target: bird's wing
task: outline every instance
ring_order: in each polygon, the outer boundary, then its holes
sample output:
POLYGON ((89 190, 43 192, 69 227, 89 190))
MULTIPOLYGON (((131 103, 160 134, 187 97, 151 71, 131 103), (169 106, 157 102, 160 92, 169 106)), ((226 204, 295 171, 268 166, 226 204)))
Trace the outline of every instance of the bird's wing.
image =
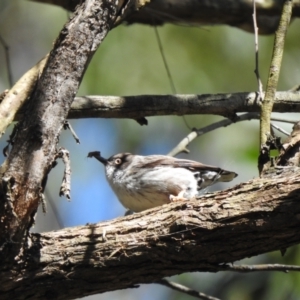
POLYGON ((185 168, 195 172, 205 172, 209 171, 218 173, 222 177, 221 181, 230 181, 238 175, 234 172, 229 171, 221 169, 221 168, 209 165, 202 164, 202 163, 190 160, 183 159, 179 159, 172 157, 165 156, 159 155, 151 155, 153 156, 148 156, 149 160, 148 163, 143 165, 143 167, 148 168, 154 168, 158 166, 164 166, 176 168, 185 168))

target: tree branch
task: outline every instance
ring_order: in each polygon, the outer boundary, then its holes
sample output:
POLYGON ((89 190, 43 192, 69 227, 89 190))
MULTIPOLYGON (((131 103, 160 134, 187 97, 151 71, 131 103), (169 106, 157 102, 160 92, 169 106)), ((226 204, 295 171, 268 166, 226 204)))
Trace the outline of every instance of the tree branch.
POLYGON ((273 108, 275 95, 277 88, 281 66, 282 56, 283 56, 284 46, 286 35, 291 18, 292 13, 293 1, 291 0, 285 0, 279 25, 278 30, 276 31, 271 62, 265 95, 261 106, 260 123, 260 154, 258 160, 258 166, 260 174, 262 173, 269 162, 270 157, 269 156, 270 146, 268 145, 268 141, 271 135, 270 129, 271 131, 270 123, 271 115, 273 108))
POLYGON ((216 298, 205 294, 191 289, 187 287, 182 285, 175 282, 171 282, 165 279, 162 279, 156 282, 156 283, 170 288, 180 292, 194 297, 199 299, 208 300, 221 300, 218 298, 216 298))
POLYGON ((260 271, 278 271, 288 273, 286 272, 293 271, 300 271, 300 266, 294 265, 271 264, 267 264, 249 265, 236 265, 229 264, 222 266, 223 270, 238 272, 243 273, 250 273, 260 271))
POLYGON ((262 101, 263 99, 263 85, 260 77, 259 68, 259 41, 258 36, 259 28, 257 27, 257 23, 256 4, 256 0, 252 0, 253 4, 253 24, 254 30, 255 48, 255 68, 254 72, 256 76, 258 85, 259 100, 257 101, 262 101))
MULTIPOLYGON (((129 96, 84 96, 75 98, 68 116, 69 119, 93 118, 131 118, 135 119, 147 116, 176 115, 178 116, 196 114, 213 114, 228 117, 234 113, 245 112, 260 112, 260 107, 257 100, 258 96, 257 92, 244 92, 242 93, 212 94, 194 95, 151 95, 129 96)), ((300 92, 276 92, 275 96, 273 112, 300 112, 300 92)), ((21 111, 17 119, 22 115, 21 111)))
MULTIPOLYGON (((260 112, 259 97, 258 92, 242 92, 240 93, 213 94, 159 95, 118 96, 87 96, 75 97, 68 115, 68 119, 97 118, 129 118, 136 119, 149 116, 176 115, 177 116, 197 114, 211 114, 228 117, 232 116, 233 113, 252 112, 260 112)), ((274 101, 273 112, 292 112, 290 113, 300 112, 300 92, 276 92, 274 101)), ((25 112, 22 109, 16 116, 15 121, 20 120, 25 112)))
POLYGON ((255 119, 259 118, 259 114, 255 113, 247 113, 240 116, 236 117, 234 121, 233 121, 229 119, 224 119, 220 121, 216 122, 205 127, 199 129, 195 129, 191 132, 172 149, 167 155, 171 156, 175 156, 181 152, 188 153, 189 151, 187 147, 194 139, 204 134, 222 127, 225 127, 230 125, 233 123, 235 123, 247 120, 255 119))
MULTIPOLYGON (((237 116, 234 120, 235 121, 228 119, 224 119, 220 121, 211 124, 205 127, 203 127, 199 129, 194 129, 183 139, 166 155, 173 156, 175 156, 182 152, 185 153, 189 153, 189 151, 187 147, 193 140, 199 137, 204 134, 222 127, 226 127, 234 123, 234 124, 242 121, 255 119, 259 119, 259 114, 257 113, 248 113, 237 116)), ((274 128, 283 133, 289 136, 290 134, 285 131, 279 127, 273 124, 271 124, 274 128)), ((274 118, 274 121, 281 121, 283 122, 287 120, 285 120, 274 118)), ((289 121, 289 122, 294 123, 296 122, 289 121)))
MULTIPOLYGON (((150 4, 146 5, 143 9, 133 14, 128 15, 125 21, 130 24, 137 23, 152 25, 161 25, 167 23, 178 24, 182 24, 190 26, 206 26, 225 24, 236 27, 253 33, 253 26, 252 15, 253 9, 252 0, 225 0, 221 1, 217 0, 204 1, 194 0, 152 0, 150 4)), ((260 29, 260 34, 269 34, 274 33, 278 26, 282 5, 282 1, 276 1, 262 0, 256 3, 257 11, 257 22, 260 29)), ((81 0, 31 0, 36 2, 49 3, 61 6, 68 10, 73 11, 75 7, 81 0)), ((293 0, 293 9, 294 17, 300 17, 300 0, 293 0)))
POLYGON ((24 261, 17 257, 12 267, 2 270, 0 278, 0 299, 43 299, 51 297, 57 299, 70 299, 103 292, 132 287, 140 283, 153 283, 164 277, 191 271, 204 271, 215 272, 226 270, 226 264, 248 257, 289 247, 300 242, 300 195, 299 168, 281 168, 267 178, 257 178, 228 190, 202 196, 199 200, 176 202, 129 216, 105 222, 70 228, 53 232, 31 235, 28 249, 24 249, 24 261))

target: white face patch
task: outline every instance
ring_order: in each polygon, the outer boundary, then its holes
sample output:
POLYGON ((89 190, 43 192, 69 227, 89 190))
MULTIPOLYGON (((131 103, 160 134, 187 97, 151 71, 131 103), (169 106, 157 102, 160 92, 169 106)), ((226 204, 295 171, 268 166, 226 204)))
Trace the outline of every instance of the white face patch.
POLYGON ((106 176, 109 182, 111 179, 112 179, 115 168, 113 166, 109 165, 107 165, 105 170, 106 176))

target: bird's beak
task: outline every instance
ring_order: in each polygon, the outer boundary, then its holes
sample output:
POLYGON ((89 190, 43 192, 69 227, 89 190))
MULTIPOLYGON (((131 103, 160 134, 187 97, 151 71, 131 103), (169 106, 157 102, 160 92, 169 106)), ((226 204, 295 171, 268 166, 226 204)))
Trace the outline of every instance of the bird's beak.
POLYGON ((100 152, 98 151, 92 151, 94 152, 89 152, 88 155, 89 159, 91 157, 97 158, 96 159, 106 166, 108 162, 108 160, 102 157, 100 152))

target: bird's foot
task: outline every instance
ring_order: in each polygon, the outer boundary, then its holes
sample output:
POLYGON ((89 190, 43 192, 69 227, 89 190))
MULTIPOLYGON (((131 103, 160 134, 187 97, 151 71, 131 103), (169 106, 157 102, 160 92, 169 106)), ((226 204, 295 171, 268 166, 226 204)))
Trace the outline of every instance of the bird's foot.
POLYGON ((187 199, 189 198, 185 198, 184 195, 185 191, 181 191, 177 196, 171 195, 169 196, 170 202, 185 201, 189 200, 187 199))

